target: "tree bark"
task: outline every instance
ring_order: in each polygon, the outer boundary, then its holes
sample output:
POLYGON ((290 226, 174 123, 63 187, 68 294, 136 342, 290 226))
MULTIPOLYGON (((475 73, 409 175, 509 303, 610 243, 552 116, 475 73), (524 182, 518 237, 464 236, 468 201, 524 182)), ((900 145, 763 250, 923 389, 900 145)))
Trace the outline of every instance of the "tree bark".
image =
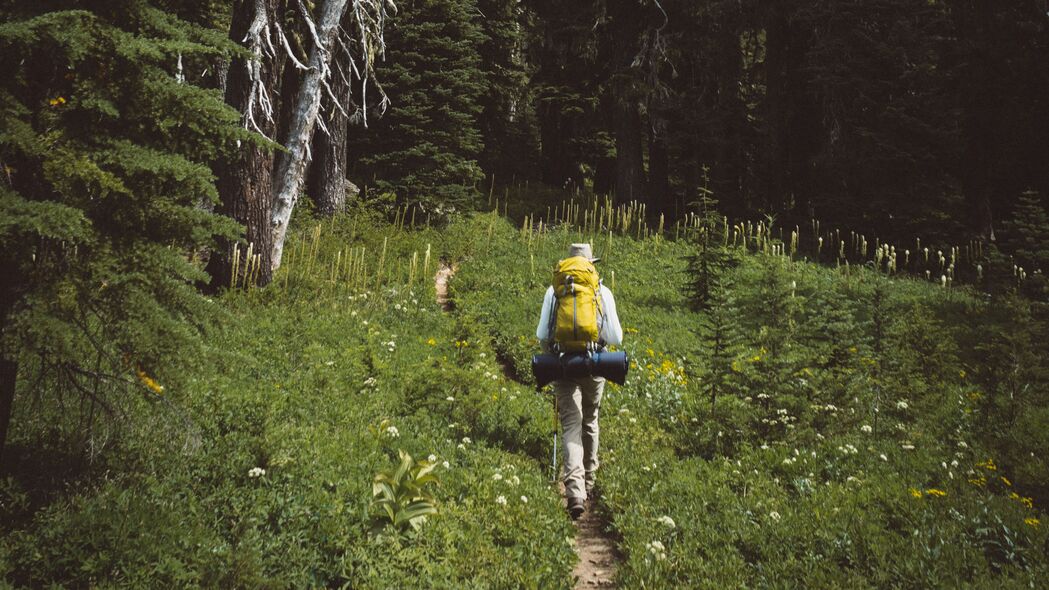
POLYGON ((617 100, 615 126, 616 158, 616 197, 620 200, 632 200, 642 198, 644 181, 643 158, 643 140, 641 116, 639 106, 636 101, 626 97, 621 97, 617 100))
POLYGON ((272 272, 279 268, 291 215, 303 185, 308 151, 320 107, 323 81, 331 61, 331 50, 338 27, 347 7, 347 0, 326 0, 318 10, 320 16, 317 20, 317 39, 310 50, 310 60, 295 100, 294 116, 284 146, 288 151, 277 170, 274 201, 271 219, 273 239, 270 268, 272 272))
MULTIPOLYGON (((274 155, 272 151, 252 143, 243 145, 231 159, 216 166, 217 186, 221 202, 216 211, 232 218, 245 226, 245 238, 254 253, 261 255, 257 284, 267 285, 273 277, 269 262, 272 245, 270 219, 273 191, 273 169, 274 155)), ((244 42, 250 28, 262 18, 269 23, 280 13, 283 2, 279 0, 239 0, 234 7, 229 38, 239 43, 244 42)), ((241 112, 248 111, 253 81, 249 72, 250 61, 238 56, 229 66, 225 97, 226 102, 241 112)), ((223 240, 210 258, 206 269, 211 278, 211 288, 232 285, 233 243, 223 240)), ((258 64, 261 83, 275 100, 279 93, 280 59, 260 59, 258 64)), ((254 119, 259 131, 269 137, 273 137, 276 130, 275 118, 258 116, 254 119)), ((237 268, 247 268, 244 258, 248 248, 241 248, 241 258, 237 268)))
MULTIPOLYGON (((313 160, 310 165, 307 186, 307 193, 313 201, 318 213, 328 216, 341 212, 345 209, 347 192, 347 142, 349 121, 345 111, 332 106, 324 121, 329 133, 315 133, 312 150, 313 160)), ((344 109, 351 102, 351 89, 348 80, 350 74, 348 67, 343 67, 344 76, 335 73, 331 82, 331 90, 344 109)))
POLYGON ((658 107, 651 105, 649 111, 649 199, 655 205, 655 209, 669 217, 675 215, 673 199, 670 192, 669 179, 669 161, 667 145, 667 139, 668 121, 661 115, 658 107))
POLYGON ((17 376, 18 365, 16 361, 5 358, 0 358, 0 473, 4 464, 4 450, 12 412, 17 376))

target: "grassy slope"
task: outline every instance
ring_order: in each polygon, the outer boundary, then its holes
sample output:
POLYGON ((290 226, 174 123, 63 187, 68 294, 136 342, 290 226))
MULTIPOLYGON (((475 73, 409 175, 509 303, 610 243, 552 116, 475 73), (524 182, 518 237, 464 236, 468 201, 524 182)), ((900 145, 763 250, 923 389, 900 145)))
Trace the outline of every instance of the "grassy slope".
MULTIPOLYGON (((527 385, 538 305, 552 264, 579 235, 562 231, 528 238, 494 215, 481 215, 439 231, 405 232, 354 217, 323 224, 315 244, 309 226, 293 237, 286 267, 267 291, 225 296, 228 319, 209 337, 214 353, 164 394, 176 404, 129 403, 128 426, 118 431, 90 469, 61 492, 42 497, 25 477, 2 480, 0 497, 0 574, 19 585, 70 584, 279 587, 314 585, 476 587, 561 587, 569 585, 571 528, 548 481, 551 407, 527 385), (399 449, 441 462, 440 512, 416 536, 369 538, 366 510, 372 475, 391 466, 399 449), (438 254, 462 263, 451 287, 458 308, 452 316, 438 311, 430 281, 438 254), (365 246, 366 287, 328 282, 337 252, 365 246), (406 286, 412 252, 418 254, 415 284, 406 286), (510 363, 520 382, 505 378, 497 356, 510 363), (430 264, 422 268, 427 244, 433 246, 430 264), (254 466, 267 470, 262 478, 247 475, 254 466)), ((620 576, 625 587, 740 586, 1026 585, 1046 575, 1045 529, 1025 522, 1039 513, 1024 506, 976 447, 979 393, 964 375, 963 348, 986 311, 974 300, 909 281, 889 281, 864 270, 847 277, 833 270, 761 256, 745 257, 722 308, 734 343, 725 364, 711 358, 700 327, 708 316, 686 310, 682 292, 685 244, 602 236, 595 241, 606 283, 614 287, 635 368, 626 387, 611 387, 604 407, 601 499, 627 554, 620 576), (705 387, 716 379, 724 382, 713 409, 705 387)), ((63 415, 21 405, 14 442, 23 449, 56 447, 52 426, 63 415)))
MULTIPOLYGON (((486 341, 435 306, 431 277, 421 277, 412 287, 403 286, 411 253, 433 246, 432 274, 439 253, 461 258, 471 239, 464 231, 407 233, 345 219, 333 227, 324 224, 312 275, 305 278, 306 256, 291 262, 270 291, 226 295, 227 322, 210 337, 214 355, 179 389, 165 392, 182 408, 176 413, 139 409, 105 460, 110 467, 82 481, 41 509, 9 509, 31 496, 15 477, 3 482, 4 515, 19 523, 0 537, 0 572, 16 585, 41 586, 45 583, 231 587, 295 587, 352 583, 354 587, 557 587, 567 584, 573 560, 569 528, 539 455, 504 450, 508 447, 540 449, 551 425, 533 390, 504 380, 486 341), (369 537, 366 511, 374 473, 392 467, 399 448, 419 459, 436 454, 440 514, 429 521, 418 535, 369 537), (329 254, 350 245, 367 247, 371 281, 375 281, 384 238, 389 238, 385 265, 388 286, 357 292, 331 286, 329 254), (263 477, 248 476, 255 466, 267 470, 263 477)), ((48 434, 21 429, 16 442, 28 445, 48 434)), ((295 237, 312 244, 310 227, 295 237)))
MULTIPOLYGON (((638 364, 625 388, 612 387, 603 408, 602 441, 606 450, 599 479, 603 504, 628 556, 620 575, 624 587, 885 586, 1030 585, 1046 574, 1046 535, 1031 511, 987 456, 974 448, 979 392, 969 381, 956 349, 985 310, 971 298, 907 280, 892 281, 868 271, 839 272, 777 257, 749 256, 727 276, 733 285, 722 303, 733 341, 729 368, 719 375, 703 339, 702 315, 688 310, 682 296, 685 246, 678 243, 599 238, 595 240, 606 282, 615 274, 617 305, 627 333, 626 348, 638 364), (713 408, 706 387, 716 376, 725 382, 713 408)), ((536 307, 549 278, 546 270, 581 235, 557 230, 526 248, 516 231, 500 223, 487 255, 467 262, 453 284, 462 312, 489 326, 502 353, 522 372, 531 353, 536 307)))

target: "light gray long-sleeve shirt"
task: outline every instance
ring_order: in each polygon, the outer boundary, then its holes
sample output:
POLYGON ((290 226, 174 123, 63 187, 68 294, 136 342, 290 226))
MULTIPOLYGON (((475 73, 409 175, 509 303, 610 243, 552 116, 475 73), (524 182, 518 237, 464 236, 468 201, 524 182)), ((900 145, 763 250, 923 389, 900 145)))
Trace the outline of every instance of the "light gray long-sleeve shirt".
MULTIPOLYGON (((602 314, 598 316, 599 338, 607 345, 621 345, 623 333, 617 314, 614 298, 611 291, 601 284, 600 291, 602 314)), ((542 342, 548 342, 553 339, 550 331, 552 318, 555 311, 556 302, 552 285, 546 291, 542 307, 540 320, 536 332, 536 337, 542 342)))

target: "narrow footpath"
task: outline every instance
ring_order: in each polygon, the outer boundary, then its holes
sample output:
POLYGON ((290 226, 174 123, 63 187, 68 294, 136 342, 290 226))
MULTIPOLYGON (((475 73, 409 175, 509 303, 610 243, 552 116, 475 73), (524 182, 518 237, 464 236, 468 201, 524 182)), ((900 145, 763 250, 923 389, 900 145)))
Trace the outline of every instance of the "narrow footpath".
MULTIPOLYGON (((575 522, 576 532, 574 547, 578 557, 578 561, 573 571, 577 589, 600 588, 615 588, 614 580, 619 556, 614 542, 607 532, 607 521, 596 512, 591 501, 583 516, 575 522)), ((446 313, 454 310, 454 302, 450 299, 448 284, 457 269, 457 265, 441 261, 434 278, 436 301, 446 313)), ((499 360, 504 366, 504 374, 508 375, 512 374, 512 370, 504 360, 499 360)), ((558 485, 563 500, 563 485, 558 485)))

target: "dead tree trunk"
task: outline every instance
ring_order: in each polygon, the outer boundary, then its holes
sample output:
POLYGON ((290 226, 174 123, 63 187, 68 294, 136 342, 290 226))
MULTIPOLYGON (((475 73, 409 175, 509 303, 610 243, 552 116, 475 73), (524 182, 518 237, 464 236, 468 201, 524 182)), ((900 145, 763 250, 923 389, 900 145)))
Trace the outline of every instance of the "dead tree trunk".
MULTIPOLYGON (((235 58, 229 66, 225 97, 227 103, 245 114, 245 124, 267 137, 274 137, 277 121, 272 115, 271 97, 276 101, 281 77, 280 61, 271 54, 269 59, 264 59, 266 43, 261 39, 282 9, 283 0, 239 0, 234 7, 230 38, 247 46, 255 55, 254 59, 235 58)), ((273 191, 273 151, 253 143, 242 143, 236 154, 216 166, 217 186, 221 202, 216 211, 232 218, 245 226, 245 238, 254 254, 261 255, 257 281, 259 285, 268 284, 273 277, 268 261, 272 245, 270 219, 273 191)), ((211 288, 232 285, 233 243, 223 240, 210 258, 206 269, 211 278, 211 288)), ((249 268, 244 259, 248 248, 239 248, 241 258, 237 266, 241 269, 249 268)))
POLYGON ((291 215, 303 186, 309 148, 320 107, 322 91, 329 69, 333 47, 339 24, 347 7, 347 0, 327 0, 318 10, 317 26, 309 25, 314 35, 308 66, 295 99, 294 115, 286 140, 282 143, 288 151, 277 171, 274 203, 271 219, 273 234, 273 244, 270 267, 272 272, 279 268, 291 215))
MULTIPOLYGON (((313 201, 318 213, 328 216, 341 212, 345 209, 347 192, 347 143, 349 118, 346 112, 336 104, 329 100, 327 113, 321 116, 324 126, 321 133, 315 133, 312 150, 313 160, 309 168, 307 184, 307 193, 313 201)), ((336 101, 342 105, 348 105, 351 100, 351 86, 348 78, 350 69, 347 64, 339 69, 343 73, 334 73, 331 88, 336 101)))

